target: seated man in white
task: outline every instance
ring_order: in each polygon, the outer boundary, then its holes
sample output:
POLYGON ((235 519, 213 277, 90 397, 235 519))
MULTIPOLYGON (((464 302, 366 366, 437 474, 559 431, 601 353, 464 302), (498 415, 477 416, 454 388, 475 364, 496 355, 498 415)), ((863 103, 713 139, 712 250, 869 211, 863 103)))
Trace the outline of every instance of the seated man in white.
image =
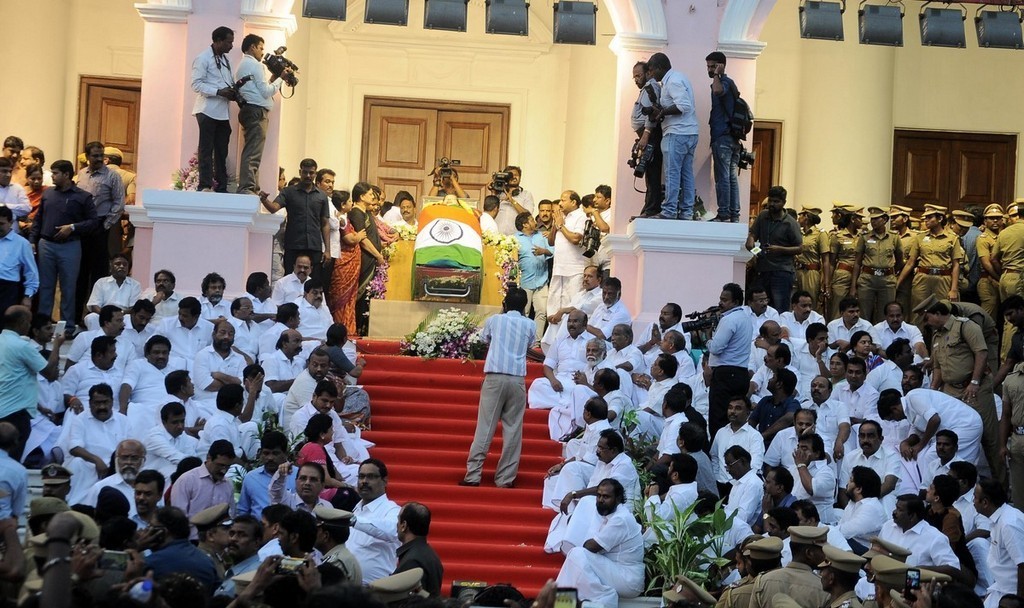
POLYGON ((849 502, 843 511, 838 524, 839 531, 850 545, 854 552, 861 553, 870 547, 872 537, 877 536, 883 524, 888 518, 880 500, 881 480, 876 472, 869 467, 857 466, 852 469, 850 478, 841 492, 845 494, 849 502))
POLYGON ((278 307, 273 323, 262 332, 258 341, 259 345, 258 349, 260 358, 261 358, 274 351, 281 334, 286 330, 291 329, 297 330, 301 321, 298 309, 298 305, 293 302, 288 302, 278 307))
POLYGON ((198 440, 185 432, 186 411, 183 404, 171 401, 160 408, 160 424, 150 428, 143 441, 147 454, 146 468, 155 470, 162 474, 169 484, 171 474, 173 474, 181 460, 188 457, 199 457, 198 440))
POLYGON ((279 306, 288 302, 292 302, 303 295, 303 285, 308 279, 312 269, 310 257, 301 255, 296 258, 293 269, 293 272, 279 279, 274 283, 271 298, 274 303, 279 306))
POLYGON ((871 329, 872 340, 884 350, 895 340, 901 338, 908 341, 914 354, 922 359, 928 358, 927 350, 921 330, 917 326, 904 322, 904 312, 901 305, 897 302, 891 302, 885 308, 885 319, 875 324, 871 329))
MULTIPOLYGON (((801 383, 799 373, 792 365, 792 352, 788 345, 784 343, 768 346, 762 363, 752 377, 749 385, 748 392, 752 402, 756 403, 767 397, 773 396, 768 385, 776 372, 782 369, 786 369, 792 372, 797 381, 797 387, 801 383)), ((794 398, 802 398, 800 394, 794 394, 794 398)))
POLYGON ((257 322, 263 330, 274 324, 278 305, 272 298, 272 287, 267 274, 263 272, 252 272, 246 279, 246 295, 250 300, 253 306, 253 320, 257 322))
POLYGON ((692 391, 689 386, 684 383, 676 383, 662 396, 661 416, 656 418, 642 409, 639 414, 642 418, 641 427, 644 423, 643 419, 657 420, 661 427, 661 431, 658 435, 657 455, 653 463, 667 464, 670 456, 680 452, 678 444, 679 428, 687 422, 697 422, 701 424, 706 424, 705 420, 691 420, 690 415, 697 419, 697 415, 692 408, 692 391))
POLYGON ((172 351, 178 356, 183 358, 191 366, 197 354, 212 343, 213 325, 201 318, 202 307, 198 299, 190 296, 182 299, 179 303, 177 316, 164 319, 157 328, 156 333, 167 337, 172 345, 172 351))
MULTIPOLYGON (((888 519, 894 508, 897 494, 895 492, 900 473, 900 456, 893 449, 883 445, 884 438, 882 425, 874 420, 867 420, 858 427, 858 442, 859 448, 851 451, 844 456, 837 484, 844 486, 851 480, 853 469, 858 466, 868 467, 876 473, 880 480, 879 498, 882 502, 884 515, 888 519)), ((838 498, 839 507, 846 507, 848 499, 847 494, 840 492, 838 498)))
POLYGON ((772 346, 785 343, 788 346, 792 345, 789 339, 784 339, 781 325, 776 320, 766 320, 755 333, 751 345, 751 350, 747 365, 748 369, 752 375, 763 365, 767 354, 767 350, 772 346))
MULTIPOLYGON (((697 369, 688 346, 688 335, 675 330, 669 330, 664 333, 659 348, 661 353, 671 354, 677 359, 678 365, 676 376, 680 381, 691 383, 691 378, 698 373, 697 369)), ((649 357, 650 351, 645 355, 645 362, 649 368, 651 363, 657 357, 649 357)))
POLYGON ((282 408, 280 425, 284 429, 291 429, 291 417, 299 410, 309 404, 318 383, 326 378, 331 364, 329 354, 325 348, 317 348, 308 356, 306 369, 297 376, 287 394, 282 408))
POLYGON ((901 455, 908 460, 917 460, 919 468, 927 469, 930 460, 937 458, 934 445, 936 432, 945 429, 953 431, 958 438, 957 457, 973 464, 978 462, 982 429, 981 416, 972 408, 956 398, 936 390, 926 389, 914 389, 904 396, 897 390, 886 390, 880 394, 878 402, 878 414, 884 420, 910 420, 911 433, 900 445, 901 455))
MULTIPOLYGON (((698 470, 698 463, 691 455, 683 453, 677 453, 672 455, 668 461, 667 477, 670 485, 664 495, 659 494, 659 489, 657 484, 653 482, 648 488, 648 495, 644 507, 649 519, 653 521, 655 517, 659 518, 668 525, 668 533, 672 531, 671 522, 675 522, 676 514, 684 511, 696 502, 698 498, 698 485, 696 481, 698 470)), ((645 532, 645 541, 657 543, 657 534, 649 527, 645 532)))
POLYGON ((252 300, 248 297, 235 298, 230 304, 230 316, 227 320, 235 327, 235 346, 254 361, 258 361, 259 339, 264 329, 255 318, 252 300))
POLYGON ((825 325, 826 321, 823 316, 813 309, 813 299, 807 291, 799 290, 792 293, 790 300, 791 310, 780 313, 779 322, 785 329, 789 338, 802 338, 811 324, 817 324, 825 325))
POLYGON ((131 437, 141 441, 158 420, 160 408, 167 403, 167 395, 164 384, 165 377, 173 371, 185 369, 184 361, 176 357, 172 361, 170 341, 165 336, 155 335, 147 341, 144 350, 144 358, 131 360, 126 368, 119 393, 119 411, 127 416, 130 424, 131 437))
POLYGON ((288 434, 293 437, 303 437, 309 420, 316 414, 322 414, 331 418, 333 434, 332 442, 326 450, 336 468, 346 479, 348 483, 356 483, 355 476, 358 472, 358 466, 353 464, 363 460, 369 455, 348 432, 337 412, 338 391, 334 381, 322 380, 317 383, 310 401, 291 418, 288 434))
POLYGON ((569 552, 556 580, 559 587, 576 587, 579 599, 599 606, 617 606, 620 599, 636 597, 643 591, 644 579, 644 545, 640 526, 636 521, 622 485, 616 480, 609 478, 601 482, 596 491, 596 519, 586 533, 586 540, 569 552))
POLYGON ((230 305, 223 298, 226 285, 224 278, 216 272, 211 272, 206 275, 202 281, 200 302, 202 310, 201 317, 205 320, 212 322, 231 320, 230 305))
POLYGON ((926 490, 936 475, 945 475, 949 474, 951 464, 959 460, 957 455, 958 449, 958 437, 954 431, 943 429, 936 432, 934 444, 935 448, 935 458, 928 459, 927 466, 921 471, 921 479, 920 490, 926 490))
POLYGON ((582 426, 582 412, 584 404, 592 397, 599 394, 595 385, 598 372, 605 370, 618 376, 621 383, 626 374, 623 370, 611 370, 605 358, 606 350, 606 342, 599 338, 590 338, 585 347, 585 363, 582 368, 573 372, 571 376, 571 384, 565 385, 559 403, 549 411, 548 422, 550 436, 554 440, 564 440, 566 435, 571 435, 582 426))
POLYGON ((128 275, 130 268, 130 262, 124 254, 118 253, 111 257, 110 264, 110 275, 99 279, 94 283, 90 296, 86 303, 87 313, 84 318, 85 325, 87 330, 95 330, 100 328, 99 313, 102 307, 108 305, 114 305, 123 311, 128 309, 141 297, 141 284, 136 280, 128 275))
POLYGON ((77 411, 88 406, 89 392, 94 385, 103 383, 113 387, 120 387, 123 376, 123 368, 115 364, 118 357, 116 340, 109 336, 98 336, 92 340, 89 346, 89 358, 67 370, 60 382, 66 401, 70 407, 77 411))
POLYGON ((567 334, 557 339, 554 345, 547 351, 543 366, 543 377, 533 381, 528 392, 528 406, 533 409, 549 409, 561 404, 563 399, 568 399, 569 388, 574 384, 573 375, 586 367, 586 343, 594 337, 585 331, 587 323, 587 314, 581 311, 575 310, 569 313, 566 323, 567 334))
POLYGON ((65 452, 71 456, 65 465, 72 474, 71 490, 67 499, 68 504, 75 504, 82 501, 96 482, 108 475, 110 458, 118 444, 127 437, 128 429, 127 417, 114 410, 113 391, 109 385, 100 384, 92 387, 89 391, 88 403, 89 411, 77 416, 71 421, 67 439, 64 443, 65 452))
POLYGON ((802 402, 801 408, 813 410, 817 413, 815 425, 815 430, 822 438, 833 459, 833 467, 838 468, 838 464, 844 457, 846 446, 851 434, 851 427, 849 414, 845 404, 832 398, 832 382, 827 376, 819 375, 812 379, 810 386, 810 399, 802 402))
POLYGON ((195 392, 195 388, 188 372, 183 370, 177 370, 168 374, 164 380, 164 386, 167 393, 167 400, 180 402, 186 409, 185 432, 193 437, 197 438, 206 421, 212 418, 216 410, 216 403, 202 402, 193 399, 195 392))
MULTIPOLYGON (((682 309, 677 303, 667 303, 660 311, 658 320, 649 324, 644 331, 635 332, 635 344, 644 355, 645 363, 645 368, 649 368, 657 356, 663 352, 661 345, 665 336, 670 330, 685 336, 681 329, 682 315, 682 309)), ((689 344, 684 344, 684 350, 688 350, 689 344)), ((635 320, 634 325, 639 324, 635 320)))
POLYGON ((563 460, 549 468, 544 480, 544 489, 542 499, 542 506, 557 511, 563 497, 572 491, 585 488, 598 461, 597 446, 602 431, 612 429, 607 419, 608 411, 607 404, 603 398, 596 396, 588 400, 584 407, 583 417, 585 424, 583 435, 566 443, 563 452, 563 460))
POLYGON ((626 490, 626 498, 631 503, 640 496, 639 479, 637 471, 630 458, 625 452, 625 445, 621 435, 610 429, 601 432, 596 451, 598 461, 585 487, 567 492, 559 504, 558 513, 553 519, 545 543, 545 551, 549 553, 568 552, 572 547, 581 545, 586 538, 587 530, 596 517, 595 498, 599 482, 606 478, 613 478, 620 482, 626 490))
POLYGON ((748 291, 746 304, 740 309, 747 316, 751 323, 754 339, 758 336, 762 326, 767 321, 779 322, 781 318, 777 310, 773 307, 769 305, 769 299, 766 289, 758 285, 756 285, 748 291))
POLYGON ((94 339, 101 336, 108 336, 115 339, 119 358, 116 364, 119 369, 123 370, 128 361, 135 355, 132 342, 127 339, 122 339, 125 325, 125 315, 122 309, 114 305, 107 305, 100 309, 97 317, 98 328, 79 333, 72 342, 66 356, 65 371, 81 361, 87 361, 90 353, 90 347, 94 339))
POLYGON ((152 322, 158 325, 165 319, 177 315, 178 305, 183 296, 175 291, 176 285, 176 277, 170 270, 162 269, 154 272, 153 288, 146 293, 143 297, 154 305, 155 309, 152 322))
MULTIPOLYGON (((589 389, 593 392, 593 396, 598 396, 604 399, 608 406, 608 421, 611 427, 619 431, 623 413, 637 409, 629 398, 620 388, 621 384, 621 376, 613 370, 606 368, 601 368, 596 371, 589 389)), ((574 389, 574 400, 582 399, 587 394, 585 385, 577 385, 574 389)))
POLYGON ((898 496, 892 519, 884 523, 878 535, 880 539, 906 548, 911 552, 906 561, 909 566, 925 568, 948 575, 959 581, 964 580, 965 573, 961 572, 961 564, 952 549, 948 537, 926 521, 927 507, 921 497, 911 494, 898 496))
POLYGON ((948 475, 957 481, 961 495, 953 504, 953 508, 960 512, 968 548, 974 559, 978 574, 978 585, 986 587, 992 583, 992 576, 988 561, 988 557, 991 546, 991 533, 992 523, 988 517, 979 513, 974 504, 974 497, 978 476, 977 466, 960 460, 950 463, 948 475))
POLYGON ((793 496, 799 500, 809 500, 817 507, 821 521, 828 526, 836 523, 832 506, 835 501, 836 487, 836 476, 834 470, 828 463, 823 441, 819 435, 813 434, 798 437, 798 447, 793 456, 795 463, 789 470, 794 479, 793 496))
POLYGON ((914 354, 908 341, 902 338, 896 338, 885 350, 885 361, 869 372, 865 382, 879 392, 889 389, 901 390, 904 370, 908 369, 913 364, 914 354))
POLYGON ((800 400, 804 401, 810 399, 810 384, 814 377, 821 375, 830 376, 827 352, 827 330, 825 325, 813 322, 799 338, 795 337, 790 339, 791 351, 791 365, 797 372, 799 380, 797 390, 800 400))
POLYGON ((246 365, 252 362, 234 348, 234 326, 226 321, 222 321, 213 326, 212 344, 196 354, 192 369, 192 376, 197 390, 195 400, 214 402, 221 387, 229 385, 241 385, 242 372, 246 365))
MULTIPOLYGON (((628 373, 638 372, 642 373, 646 371, 643 355, 637 347, 632 345, 633 335, 631 327, 626 323, 615 324, 611 331, 609 339, 611 345, 607 357, 607 363, 609 367, 623 370, 628 373)), ((587 329, 593 329, 592 325, 587 329)))
MULTIPOLYGON (((601 302, 590 316, 587 331, 596 337, 611 341, 614 328, 618 325, 630 326, 632 320, 629 312, 621 301, 621 281, 614 277, 607 277, 601 284, 601 302)), ((621 344, 615 348, 620 349, 632 343, 632 331, 630 330, 627 342, 621 344)))
POLYGON ((736 396, 730 400, 727 411, 728 425, 718 430, 712 442, 710 457, 715 477, 720 489, 720 495, 724 495, 726 485, 731 483, 735 478, 729 466, 733 461, 725 457, 727 449, 733 446, 741 446, 748 455, 748 464, 755 472, 761 469, 765 452, 763 436, 748 422, 751 410, 750 400, 743 396, 736 396))
POLYGON ((793 426, 782 429, 774 437, 765 452, 763 462, 764 467, 776 467, 781 466, 791 470, 795 465, 794 454, 798 448, 798 438, 815 433, 816 428, 817 414, 816 410, 804 408, 797 411, 794 415, 793 426))
POLYGON ((325 340, 327 329, 334 323, 331 313, 324 302, 323 291, 323 285, 318 279, 311 279, 303 285, 304 292, 302 296, 294 301, 299 307, 300 322, 297 329, 308 341, 305 346, 307 352, 312 350, 317 345, 310 339, 325 340))
POLYGON ((832 392, 832 399, 842 402, 846 405, 852 427, 851 431, 856 432, 856 426, 867 419, 878 419, 877 406, 879 394, 874 388, 866 384, 866 364, 864 360, 858 357, 851 357, 846 367, 846 382, 837 385, 832 392))
POLYGON ((245 411, 240 418, 241 424, 240 429, 243 435, 244 451, 248 454, 255 454, 258 450, 260 429, 270 422, 276 423, 280 418, 281 407, 274 398, 273 394, 265 384, 265 372, 259 364, 251 364, 244 368, 242 374, 243 400, 247 403, 253 399, 252 415, 248 417, 245 411))
MULTIPOLYGON (((679 383, 678 376, 678 362, 675 357, 669 354, 661 354, 654 362, 650 370, 650 375, 634 373, 631 377, 635 387, 637 398, 640 402, 636 428, 630 429, 629 434, 634 437, 646 437, 652 439, 661 435, 665 425, 665 418, 662 411, 663 401, 666 394, 673 387, 679 383)), ((692 389, 690 393, 692 399, 692 389)))
POLYGON ((261 354, 261 364, 265 373, 265 384, 271 391, 279 407, 283 404, 285 398, 295 379, 306 368, 306 359, 302 354, 302 336, 297 330, 287 329, 280 334, 274 351, 261 354))
POLYGON ((842 299, 839 304, 840 317, 830 321, 827 325, 829 336, 829 347, 835 351, 845 352, 851 348, 850 340, 853 334, 859 331, 871 332, 872 326, 868 321, 860 317, 860 304, 856 297, 847 296, 842 299))
POLYGON ((128 342, 133 350, 133 357, 139 357, 143 355, 145 343, 151 337, 156 334, 158 324, 152 319, 156 308, 149 300, 141 299, 135 302, 124 317, 124 328, 119 339, 128 342))
MULTIPOLYGON (((816 506, 809 499, 795 500, 790 507, 796 513, 799 526, 809 526, 813 528, 823 528, 827 530, 825 538, 826 543, 847 552, 851 549, 845 538, 840 533, 837 526, 822 524, 816 506)), ((781 560, 784 567, 792 562, 791 536, 784 539, 781 560)))
POLYGON ((146 461, 146 450, 141 442, 131 439, 126 439, 117 444, 114 454, 114 473, 98 481, 86 494, 81 503, 89 506, 96 507, 100 490, 109 487, 118 491, 126 498, 130 509, 128 517, 132 517, 135 513, 135 492, 134 487, 135 479, 140 470, 144 468, 146 461))
POLYGON ((602 302, 602 296, 600 276, 600 271, 597 266, 589 266, 584 269, 582 277, 582 286, 580 292, 573 296, 568 306, 548 314, 548 327, 542 339, 542 346, 546 352, 555 342, 560 337, 565 334, 567 330, 565 322, 566 316, 573 310, 579 310, 590 316, 602 302))
POLYGON ((751 467, 751 454, 745 449, 737 444, 726 449, 724 455, 724 466, 731 476, 732 487, 727 501, 722 507, 728 515, 735 515, 735 519, 750 525, 760 512, 764 490, 763 483, 757 475, 757 470, 751 467))
POLYGON ((217 392, 216 401, 217 410, 211 418, 207 420, 205 425, 199 436, 199 444, 197 449, 199 453, 207 453, 211 445, 218 440, 225 440, 231 443, 238 458, 245 458, 239 416, 247 408, 251 416, 254 398, 247 404, 244 399, 244 390, 240 385, 228 384, 221 387, 217 392))

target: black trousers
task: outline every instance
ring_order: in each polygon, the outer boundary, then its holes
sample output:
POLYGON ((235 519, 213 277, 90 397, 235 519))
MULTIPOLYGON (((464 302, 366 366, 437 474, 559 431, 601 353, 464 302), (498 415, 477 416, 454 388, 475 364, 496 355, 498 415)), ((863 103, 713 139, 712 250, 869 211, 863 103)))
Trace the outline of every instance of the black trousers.
POLYGON ((96 281, 109 275, 110 253, 110 230, 101 227, 94 232, 82 238, 82 255, 75 293, 75 322, 81 326, 83 317, 83 311, 96 281))
POLYGON ((728 424, 727 411, 730 398, 737 396, 745 396, 749 387, 750 375, 747 367, 731 366, 717 366, 712 369, 712 376, 709 388, 709 433, 712 440, 719 429, 723 428, 728 424))
POLYGON ((663 171, 663 156, 661 148, 662 133, 660 127, 651 132, 649 144, 653 146, 653 155, 644 177, 646 186, 645 202, 640 215, 657 215, 661 210, 661 204, 664 198, 662 181, 663 171))
POLYGON ((0 313, 3 313, 9 307, 21 303, 23 292, 22 282, 0 280, 0 313))
POLYGON ((200 191, 209 187, 218 192, 227 192, 228 178, 226 163, 231 131, 230 121, 226 120, 217 120, 200 113, 195 115, 199 126, 198 157, 199 179, 198 187, 200 191))

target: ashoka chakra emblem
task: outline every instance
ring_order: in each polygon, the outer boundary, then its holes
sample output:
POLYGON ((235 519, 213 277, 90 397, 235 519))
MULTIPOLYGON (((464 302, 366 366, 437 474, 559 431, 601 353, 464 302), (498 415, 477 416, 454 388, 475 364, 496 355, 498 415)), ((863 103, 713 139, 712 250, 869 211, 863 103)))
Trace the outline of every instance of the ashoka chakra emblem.
POLYGON ((440 219, 434 223, 430 230, 430 236, 436 241, 445 244, 449 244, 462 238, 463 234, 463 228, 456 222, 445 219, 440 219))

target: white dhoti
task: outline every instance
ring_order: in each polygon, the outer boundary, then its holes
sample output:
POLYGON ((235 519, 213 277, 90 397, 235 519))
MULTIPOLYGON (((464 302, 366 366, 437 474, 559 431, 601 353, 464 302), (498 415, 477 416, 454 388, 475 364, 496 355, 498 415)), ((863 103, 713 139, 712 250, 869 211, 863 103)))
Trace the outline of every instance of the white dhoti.
POLYGON ((595 465, 582 461, 573 461, 564 465, 558 475, 545 478, 542 500, 542 506, 560 513, 560 504, 565 495, 571 492, 586 489, 589 480, 595 469, 595 465))
POLYGON ((50 419, 41 415, 32 418, 31 423, 31 430, 23 451, 22 462, 34 449, 39 448, 43 454, 44 458, 47 463, 51 460, 51 453, 54 447, 57 447, 62 429, 60 426, 54 425, 50 419))
POLYGON ((618 563, 601 554, 592 552, 581 547, 577 547, 569 552, 557 578, 557 586, 562 587, 573 587, 577 589, 579 599, 608 608, 617 608, 620 598, 635 598, 643 591, 644 575, 643 562, 633 565, 618 563))
POLYGON ((976 593, 980 596, 984 596, 992 582, 992 574, 988 564, 988 557, 991 545, 990 539, 986 538, 975 538, 967 542, 967 546, 974 560, 977 572, 977 580, 975 588, 976 593))

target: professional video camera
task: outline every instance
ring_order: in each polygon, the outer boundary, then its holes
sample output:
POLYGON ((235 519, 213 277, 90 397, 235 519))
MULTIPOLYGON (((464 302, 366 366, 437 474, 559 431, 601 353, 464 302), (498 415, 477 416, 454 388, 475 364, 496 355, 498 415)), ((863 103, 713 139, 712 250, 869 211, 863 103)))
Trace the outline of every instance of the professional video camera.
POLYGON ((627 162, 628 166, 634 169, 634 176, 639 178, 644 176, 653 158, 654 152, 654 145, 649 143, 641 149, 639 146, 639 139, 635 141, 632 149, 631 156, 627 162))
POLYGON ((695 311, 684 316, 692 320, 681 323, 681 328, 683 332, 688 332, 699 331, 707 329, 714 331, 721 318, 721 306, 713 306, 703 311, 695 311))
POLYGON ((247 75, 236 81, 230 88, 233 90, 234 94, 233 100, 238 104, 239 108, 245 107, 249 103, 241 96, 241 87, 245 85, 248 82, 252 80, 253 76, 251 75, 247 75))
POLYGON ((491 190, 498 192, 504 191, 509 182, 513 179, 513 173, 506 171, 501 172, 496 172, 492 174, 492 180, 488 187, 491 190))
POLYGON ((453 174, 452 166, 460 166, 462 161, 455 159, 450 159, 446 157, 443 157, 438 160, 439 172, 437 177, 442 178, 451 177, 453 174))
POLYGON ((267 53, 264 58, 263 62, 274 76, 282 79, 288 85, 294 88, 299 82, 296 74, 299 70, 298 66, 283 55, 288 47, 282 46, 276 49, 273 54, 267 53), (284 73, 289 67, 293 73, 284 73))
POLYGON ((739 170, 749 169, 754 163, 756 159, 756 155, 754 151, 748 150, 741 145, 741 148, 737 165, 739 170))
POLYGON ((592 258, 599 249, 601 241, 601 232, 594 224, 593 220, 588 218, 585 223, 582 240, 580 241, 580 245, 583 250, 583 256, 587 258, 592 258))

